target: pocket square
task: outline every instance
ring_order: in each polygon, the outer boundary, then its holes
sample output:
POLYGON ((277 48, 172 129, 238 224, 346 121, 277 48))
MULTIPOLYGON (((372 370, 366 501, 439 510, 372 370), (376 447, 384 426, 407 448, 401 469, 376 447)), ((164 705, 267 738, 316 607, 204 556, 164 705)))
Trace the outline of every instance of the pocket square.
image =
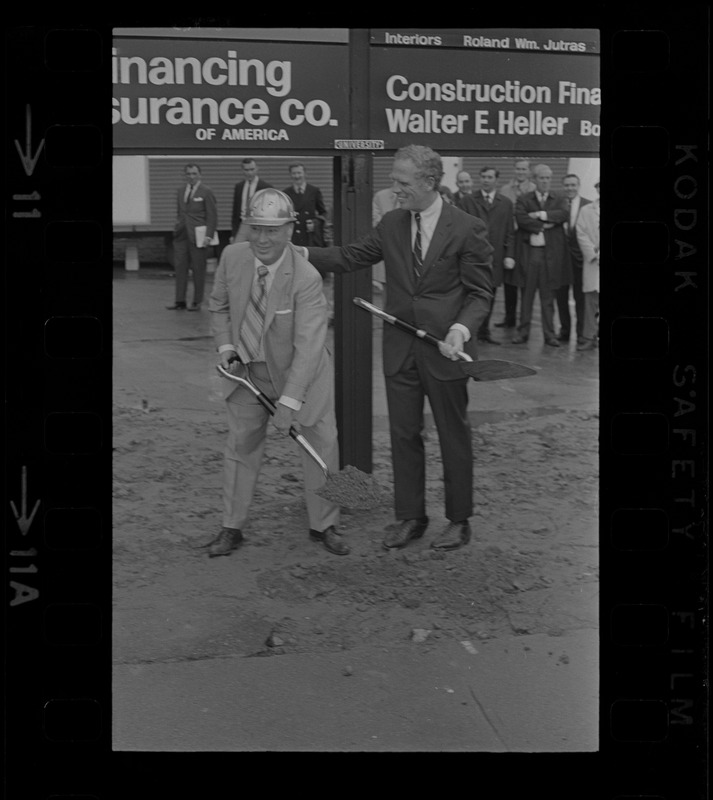
POLYGON ((283 315, 292 313, 292 309, 285 309, 283 310, 276 310, 275 313, 277 315, 283 315))

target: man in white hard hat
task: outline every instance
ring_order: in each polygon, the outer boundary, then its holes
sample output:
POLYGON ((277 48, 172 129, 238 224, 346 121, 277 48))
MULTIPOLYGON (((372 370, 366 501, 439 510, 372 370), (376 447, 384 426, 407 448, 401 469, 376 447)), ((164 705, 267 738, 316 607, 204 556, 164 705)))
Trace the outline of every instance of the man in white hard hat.
MULTIPOLYGON (((251 391, 225 378, 229 431, 225 452, 223 498, 223 528, 207 546, 209 556, 228 555, 243 543, 243 534, 261 464, 269 419, 286 436, 293 425, 322 457, 330 472, 339 470, 337 431, 334 410, 333 366, 326 345, 328 311, 320 274, 290 242, 295 216, 293 205, 285 193, 269 187, 256 193, 250 205, 247 242, 231 244, 224 249, 216 271, 210 303, 212 329, 221 365, 231 373, 247 377, 276 404, 277 412, 272 418, 251 391)), ((350 550, 337 531, 340 507, 314 494, 324 483, 323 471, 301 450, 310 539, 321 542, 330 553, 345 555, 350 550)))

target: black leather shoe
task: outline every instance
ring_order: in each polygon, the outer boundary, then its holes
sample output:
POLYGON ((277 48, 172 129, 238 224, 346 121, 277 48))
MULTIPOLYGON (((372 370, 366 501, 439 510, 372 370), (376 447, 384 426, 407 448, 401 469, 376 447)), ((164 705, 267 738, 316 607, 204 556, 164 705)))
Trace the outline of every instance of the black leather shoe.
POLYGON ((229 555, 232 551, 237 549, 243 543, 243 537, 242 533, 239 529, 223 528, 214 542, 209 545, 208 550, 209 557, 213 557, 225 555, 229 555))
POLYGON ((425 531, 428 525, 428 517, 424 517, 419 519, 403 520, 395 530, 389 532, 382 543, 385 549, 399 549, 405 547, 412 540, 420 538, 425 531))
POLYGON ((560 332, 560 333, 557 338, 561 342, 569 342, 570 338, 570 333, 568 332, 560 332))
POLYGON ((528 337, 522 336, 514 336, 512 340, 513 345, 514 344, 518 344, 527 343, 528 341, 528 337))
POLYGON ((167 311, 168 310, 186 310, 186 303, 184 302, 177 302, 174 305, 166 306, 167 311))
POLYGON ((471 530, 469 522, 466 520, 458 522, 450 522, 439 535, 431 544, 432 549, 451 550, 459 548, 468 543, 471 537, 471 530))
POLYGON ((477 337, 478 342, 486 343, 496 345, 500 345, 501 343, 495 340, 488 334, 486 335, 477 337))
POLYGON ((498 323, 494 323, 494 327, 501 328, 511 328, 515 327, 515 324, 507 320, 504 320, 498 323))
POLYGON ((192 312, 199 311, 201 307, 201 305, 199 304, 195 304, 196 303, 193 304, 187 308, 187 310, 192 312))
POLYGON ((545 344, 552 347, 560 347, 560 342, 555 338, 549 338, 545 340, 545 344))
POLYGON ((310 528, 309 535, 311 540, 322 543, 325 549, 334 554, 339 555, 344 555, 349 554, 350 548, 344 542, 333 526, 329 526, 323 533, 310 528))

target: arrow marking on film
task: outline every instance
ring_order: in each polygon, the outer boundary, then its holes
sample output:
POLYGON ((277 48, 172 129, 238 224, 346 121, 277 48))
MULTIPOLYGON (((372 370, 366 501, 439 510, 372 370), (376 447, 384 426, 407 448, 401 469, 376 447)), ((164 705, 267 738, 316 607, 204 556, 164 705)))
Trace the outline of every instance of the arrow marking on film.
POLYGON ((26 517, 27 507, 27 469, 25 465, 22 468, 22 489, 21 514, 18 514, 17 509, 13 501, 9 501, 19 528, 23 536, 27 534, 32 523, 37 510, 40 504, 40 499, 36 502, 29 518, 26 517))
POLYGON ((30 105, 26 105, 26 127, 25 150, 24 153, 19 142, 16 138, 14 141, 27 176, 31 176, 34 170, 41 151, 44 144, 44 139, 41 140, 34 156, 32 156, 31 135, 31 110, 30 105))

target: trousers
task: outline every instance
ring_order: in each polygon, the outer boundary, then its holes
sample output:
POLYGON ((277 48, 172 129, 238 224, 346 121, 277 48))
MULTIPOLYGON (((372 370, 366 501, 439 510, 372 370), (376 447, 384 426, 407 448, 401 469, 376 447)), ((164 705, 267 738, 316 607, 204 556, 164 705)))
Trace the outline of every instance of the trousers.
MULTIPOLYGON (((228 437, 224 453, 223 501, 223 526, 241 530, 246 524, 258 479, 264 453, 269 415, 251 391, 239 386, 226 400, 228 416, 228 437)), ((314 492, 324 485, 324 474, 312 458, 300 447, 307 512, 310 528, 321 532, 331 525, 338 525, 340 507, 325 500, 314 492)), ((330 412, 313 426, 302 426, 301 433, 319 454, 331 472, 339 470, 339 454, 335 413, 330 412)), ((277 393, 270 380, 266 365, 259 362, 250 365, 250 380, 269 398, 276 402, 277 393)), ((298 446, 290 440, 289 445, 298 446)))
POLYGON ((207 248, 198 248, 189 238, 185 229, 174 235, 173 243, 174 255, 174 265, 176 277, 176 293, 175 298, 177 303, 185 303, 186 299, 189 269, 192 274, 193 280, 193 303, 197 305, 201 304, 203 300, 207 265, 207 248))
POLYGON ((473 461, 470 423, 467 412, 468 398, 467 385, 468 377, 449 381, 438 380, 431 375, 413 349, 397 374, 385 377, 392 453, 395 499, 394 503, 396 520, 413 519, 426 516, 426 498, 425 481, 426 459, 423 435, 425 398, 428 398, 438 434, 443 467, 445 498, 445 516, 451 521, 456 522, 467 519, 473 512, 473 461))
POLYGON ((545 247, 530 247, 524 288, 522 297, 520 323, 518 327, 518 334, 525 338, 529 337, 535 294, 539 291, 541 310, 542 328, 545 340, 555 337, 554 326, 554 290, 549 287, 547 277, 545 247))

